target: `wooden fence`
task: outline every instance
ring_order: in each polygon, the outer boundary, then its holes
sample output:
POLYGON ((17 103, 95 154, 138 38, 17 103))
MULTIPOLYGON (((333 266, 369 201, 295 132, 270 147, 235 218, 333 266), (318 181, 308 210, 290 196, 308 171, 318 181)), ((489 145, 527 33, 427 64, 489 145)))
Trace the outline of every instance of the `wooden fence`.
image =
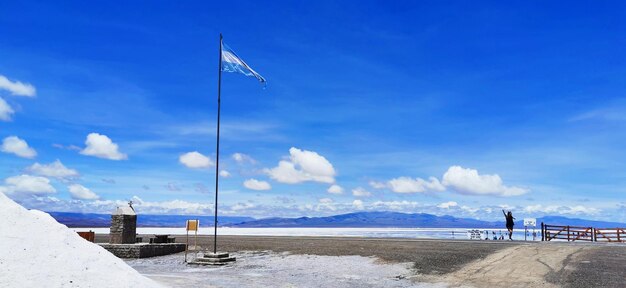
POLYGON ((542 241, 562 240, 567 241, 577 241, 600 242, 626 242, 626 228, 599 228, 589 227, 552 225, 541 223, 542 241))
POLYGON ((595 230, 594 228, 595 234, 595 241, 602 242, 626 242, 626 235, 625 228, 596 228, 595 230))

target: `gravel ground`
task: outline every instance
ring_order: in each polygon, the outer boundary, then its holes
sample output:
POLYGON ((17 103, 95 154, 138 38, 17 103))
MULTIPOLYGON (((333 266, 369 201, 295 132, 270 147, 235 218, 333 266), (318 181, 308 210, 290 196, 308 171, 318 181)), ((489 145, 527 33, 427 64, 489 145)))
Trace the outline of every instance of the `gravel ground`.
POLYGON ((187 265, 183 263, 183 254, 178 254, 142 259, 127 260, 126 262, 142 274, 162 284, 172 287, 239 287, 246 288, 269 287, 295 287, 364 288, 368 287, 375 288, 381 287, 390 288, 446 288, 445 284, 422 283, 410 280, 411 274, 410 263, 381 263, 376 257, 348 256, 328 256, 291 254, 287 252, 278 253, 267 251, 243 251, 230 254, 237 257, 237 261, 228 265, 219 267, 187 265))
MULTIPOLYGON (((475 260, 483 258, 503 248, 509 247, 518 243, 506 241, 491 241, 487 242, 475 241, 431 240, 387 238, 326 237, 280 237, 258 236, 218 236, 218 251, 259 251, 290 252, 294 254, 303 254, 333 256, 342 256, 355 255, 368 257, 374 256, 386 261, 398 263, 412 262, 414 266, 415 272, 422 274, 444 274, 457 270, 465 264, 475 260)), ((207 249, 213 249, 213 237, 202 236, 198 238, 198 246, 207 249)), ((96 242, 108 242, 108 235, 98 235, 96 242)), ((178 241, 185 240, 184 236, 176 236, 178 241)), ((148 239, 147 234, 144 240, 148 239)))
POLYGON ((596 247, 590 247, 573 256, 566 259, 567 265, 570 269, 563 269, 560 271, 556 271, 548 277, 552 282, 559 283, 564 287, 580 288, 593 287, 626 287, 626 245, 622 244, 602 244, 596 247))
MULTIPOLYGON (((484 275, 508 275, 506 269, 518 274, 533 274, 542 275, 538 271, 545 271, 545 276, 535 277, 535 283, 546 283, 538 286, 574 287, 626 287, 626 245, 538 242, 533 243, 513 241, 484 241, 403 239, 335 237, 280 237, 258 236, 218 236, 218 250, 231 252, 242 251, 272 251, 277 253, 286 252, 303 255, 376 257, 384 262, 395 263, 411 263, 412 273, 419 282, 425 279, 463 279, 475 271, 482 273, 491 268, 493 272, 484 275)), ((203 236, 198 238, 198 246, 204 249, 212 249, 213 245, 212 237, 203 236)), ((471 285, 478 287, 492 286, 475 277, 471 285)), ((108 241, 108 235, 98 235, 95 241, 104 242, 108 241)), ((503 282, 522 278, 504 276, 503 282)), ((509 287, 531 287, 521 283, 509 287)), ((184 236, 176 236, 179 241, 184 240, 184 236)))

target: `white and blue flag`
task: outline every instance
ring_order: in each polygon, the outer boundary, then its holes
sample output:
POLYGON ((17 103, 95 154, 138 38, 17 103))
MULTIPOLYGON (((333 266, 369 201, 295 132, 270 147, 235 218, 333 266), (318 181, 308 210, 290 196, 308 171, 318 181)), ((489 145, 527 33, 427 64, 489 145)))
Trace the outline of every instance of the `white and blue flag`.
POLYGON ((247 76, 252 76, 258 79, 262 84, 266 84, 266 80, 259 74, 255 71, 236 54, 229 46, 222 42, 222 65, 221 69, 225 72, 234 72, 243 74, 247 76))

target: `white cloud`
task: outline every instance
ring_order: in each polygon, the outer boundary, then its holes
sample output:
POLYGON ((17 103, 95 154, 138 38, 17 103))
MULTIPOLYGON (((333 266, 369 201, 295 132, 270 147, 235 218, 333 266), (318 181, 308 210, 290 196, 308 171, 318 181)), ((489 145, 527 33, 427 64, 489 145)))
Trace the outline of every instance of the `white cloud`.
POLYGON ((250 156, 242 153, 234 153, 232 156, 233 159, 238 163, 242 164, 246 163, 255 164, 256 162, 257 161, 250 156))
POLYGON ((17 81, 13 82, 8 79, 4 76, 0 74, 0 89, 9 91, 12 95, 19 96, 33 97, 36 95, 36 91, 35 87, 30 84, 17 81))
POLYGON ((448 209, 452 207, 457 207, 458 205, 458 203, 454 201, 450 201, 442 203, 436 206, 439 208, 446 209, 448 209))
MULTIPOLYGON (((208 203, 188 202, 183 200, 179 200, 175 200, 159 202, 142 201, 135 206, 135 209, 140 213, 147 214, 151 213, 160 214, 193 214, 197 215, 206 214, 210 214, 213 210, 213 203, 208 203)), ((104 202, 105 205, 107 201, 103 201, 97 200, 96 202, 104 202)), ((123 205, 126 204, 122 201, 123 205)))
POLYGON ((352 204, 353 208, 359 210, 363 210, 364 208, 363 202, 360 200, 357 199, 352 202, 352 204))
POLYGON ((237 203, 237 204, 230 206, 230 210, 235 211, 241 211, 256 207, 255 206, 255 205, 251 203, 237 203))
POLYGON ((389 188, 394 192, 399 193, 420 193, 432 191, 445 191, 445 187, 434 177, 430 177, 429 181, 419 178, 400 177, 390 180, 388 183, 389 188))
POLYGON ((328 194, 329 193, 334 194, 342 194, 344 190, 341 186, 334 184, 327 189, 328 194))
POLYGON ((78 151, 82 150, 81 148, 75 145, 68 145, 66 146, 61 144, 55 143, 53 143, 52 146, 59 149, 67 150, 78 151))
POLYGON ((192 151, 194 152, 189 152, 182 155, 179 158, 180 163, 184 165, 189 168, 207 168, 214 165, 210 158, 196 151, 192 151))
POLYGON ((387 185, 385 183, 376 181, 369 181, 369 183, 368 183, 372 188, 377 189, 383 189, 387 187, 387 185))
POLYGON ((330 204, 334 202, 332 199, 328 198, 322 198, 318 200, 320 202, 318 203, 325 204, 330 204))
POLYGON ((463 194, 476 195, 516 196, 524 194, 528 192, 528 190, 517 187, 511 187, 503 185, 502 181, 499 175, 480 175, 477 170, 464 168, 459 166, 451 166, 443 176, 443 185, 453 188, 456 191, 463 194))
POLYGON ((260 181, 255 179, 247 179, 249 180, 245 180, 243 184, 244 186, 245 187, 252 190, 260 190, 258 191, 265 190, 269 190, 271 189, 271 185, 268 182, 264 181, 260 181))
POLYGON ((37 154, 37 152, 27 144, 27 142, 15 136, 9 136, 4 139, 2 144, 1 151, 7 153, 11 153, 24 158, 34 158, 37 154))
POLYGON ((90 133, 87 137, 85 142, 86 146, 79 154, 85 155, 112 160, 123 160, 127 159, 127 155, 119 152, 117 144, 112 142, 110 138, 105 135, 103 135, 96 133, 90 133))
POLYGON ((42 164, 36 163, 26 169, 29 172, 37 175, 56 178, 60 179, 71 178, 75 178, 79 176, 79 174, 76 170, 67 168, 62 164, 60 160, 57 159, 55 162, 48 164, 42 164))
POLYGON ((358 187, 352 190, 352 192, 353 196, 360 197, 367 197, 371 196, 371 193, 368 191, 361 187, 358 187))
POLYGON ((20 175, 18 176, 13 176, 5 179, 5 186, 0 186, 0 192, 8 194, 25 194, 40 195, 52 193, 56 193, 56 189, 50 185, 50 180, 44 177, 35 176, 27 175, 20 175))
POLYGON ((588 207, 580 205, 573 206, 561 205, 545 205, 537 204, 535 205, 530 205, 524 208, 524 212, 531 214, 541 213, 544 214, 550 214, 573 215, 594 215, 600 213, 601 211, 600 209, 592 207, 588 207))
POLYGON ((227 178, 231 177, 230 171, 229 173, 227 170, 221 170, 219 173, 220 177, 227 178))
POLYGON ((79 184, 73 184, 68 186, 68 189, 73 199, 88 200, 94 200, 99 199, 99 196, 97 195, 89 189, 79 184))
POLYGON ((313 151, 301 150, 293 147, 289 149, 290 155, 289 161, 284 160, 279 162, 277 167, 270 169, 265 169, 265 171, 270 177, 278 182, 292 184, 299 183, 307 181, 311 181, 331 184, 335 182, 334 178, 336 173, 332 164, 324 157, 313 151))
POLYGON ((370 205, 371 210, 383 210, 381 211, 387 210, 407 212, 415 212, 416 208, 420 207, 419 203, 414 201, 408 201, 405 200, 401 201, 376 201, 370 205))
POLYGON ((9 121, 13 118, 11 118, 14 113, 14 111, 12 108, 4 99, 0 98, 0 121, 9 121))

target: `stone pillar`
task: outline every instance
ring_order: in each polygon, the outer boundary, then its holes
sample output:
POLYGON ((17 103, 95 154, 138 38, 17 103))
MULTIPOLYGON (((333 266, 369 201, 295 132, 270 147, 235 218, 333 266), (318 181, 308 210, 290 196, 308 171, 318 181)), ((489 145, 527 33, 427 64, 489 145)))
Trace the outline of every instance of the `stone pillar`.
POLYGON ((110 237, 110 244, 134 244, 136 237, 136 227, 137 215, 132 207, 118 207, 111 216, 110 237))

